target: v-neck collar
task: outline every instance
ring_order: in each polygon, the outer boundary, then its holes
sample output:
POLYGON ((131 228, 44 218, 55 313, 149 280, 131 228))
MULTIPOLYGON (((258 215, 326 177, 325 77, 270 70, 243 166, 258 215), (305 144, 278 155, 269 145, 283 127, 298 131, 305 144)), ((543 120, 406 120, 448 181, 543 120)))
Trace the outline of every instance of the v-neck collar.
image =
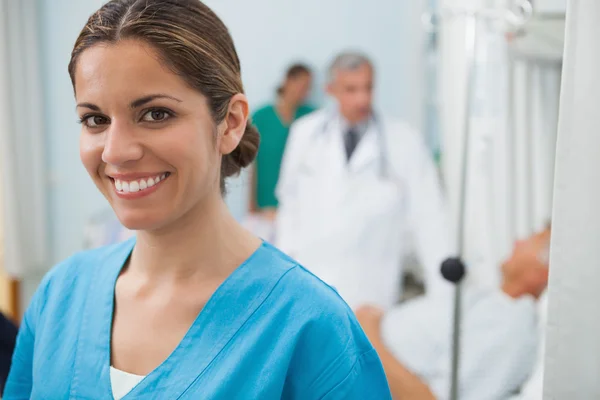
MULTIPOLYGON (((255 310, 266 299, 272 288, 286 271, 272 268, 274 250, 264 243, 223 282, 210 298, 174 351, 157 367, 126 395, 124 399, 138 398, 145 393, 163 393, 176 400, 199 378, 255 310)), ((110 371, 111 337, 116 282, 136 243, 135 237, 102 254, 93 262, 96 268, 82 316, 70 396, 74 398, 97 398, 99 392, 106 396, 111 396, 110 371)))

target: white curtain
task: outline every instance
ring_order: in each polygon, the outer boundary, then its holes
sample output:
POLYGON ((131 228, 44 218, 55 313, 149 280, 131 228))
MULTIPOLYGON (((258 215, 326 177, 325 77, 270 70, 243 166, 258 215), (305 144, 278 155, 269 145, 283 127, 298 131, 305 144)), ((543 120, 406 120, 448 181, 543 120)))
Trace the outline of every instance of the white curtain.
POLYGON ((513 194, 512 224, 510 233, 515 238, 523 238, 535 231, 541 230, 550 220, 552 205, 552 191, 554 175, 554 160, 560 85, 560 65, 554 63, 522 59, 517 59, 512 66, 513 74, 512 119, 508 133, 511 137, 513 155, 511 176, 514 181, 513 194))
MULTIPOLYGON (((500 278, 499 264, 510 254, 514 241, 542 228, 550 218, 555 139, 560 73, 560 66, 554 62, 543 64, 533 60, 512 62, 504 28, 501 24, 479 20, 474 72, 475 78, 471 111, 468 119, 471 131, 467 178, 466 209, 466 248, 464 256, 469 268, 468 281, 479 286, 498 287, 500 278)), ((460 205, 460 171, 463 159, 462 147, 466 98, 467 57, 465 41, 466 18, 461 16, 450 16, 443 21, 441 36, 441 95, 443 147, 443 172, 455 226, 460 205)), ((507 5, 505 1, 445 0, 445 7, 498 7, 507 5)))
POLYGON ((0 170, 2 174, 3 196, 2 202, 4 247, 4 267, 13 277, 20 278, 27 274, 47 267, 47 228, 45 162, 44 152, 42 96, 39 73, 38 46, 36 8, 36 0, 0 0, 0 170))
POLYGON ((544 399, 552 400, 575 399, 600 399, 600 314, 597 309, 600 298, 600 156, 600 135, 598 131, 600 124, 600 47, 597 40, 600 35, 600 2, 596 0, 571 0, 568 5, 564 62, 556 159, 556 167, 548 315, 545 369, 544 399))

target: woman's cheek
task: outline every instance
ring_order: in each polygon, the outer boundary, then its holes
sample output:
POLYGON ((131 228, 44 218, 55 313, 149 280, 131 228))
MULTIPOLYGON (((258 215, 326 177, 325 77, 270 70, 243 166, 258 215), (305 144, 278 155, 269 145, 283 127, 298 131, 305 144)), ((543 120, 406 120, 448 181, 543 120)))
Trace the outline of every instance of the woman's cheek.
POLYGON ((92 136, 83 132, 80 138, 80 158, 85 168, 92 177, 97 173, 102 161, 102 157, 103 147, 98 137, 92 136))

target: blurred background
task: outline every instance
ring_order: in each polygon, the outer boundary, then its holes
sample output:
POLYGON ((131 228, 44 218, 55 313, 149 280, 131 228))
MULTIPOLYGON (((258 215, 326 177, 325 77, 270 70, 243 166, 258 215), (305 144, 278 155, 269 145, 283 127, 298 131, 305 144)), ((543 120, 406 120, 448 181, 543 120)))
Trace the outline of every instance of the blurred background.
MULTIPOLYGON (((403 120, 422 134, 446 182, 457 181, 461 154, 461 113, 465 106, 466 74, 465 19, 459 16, 439 17, 440 10, 465 8, 517 9, 518 2, 501 0, 330 1, 308 0, 300 4, 270 0, 247 2, 232 0, 206 1, 231 29, 242 63, 244 84, 253 110, 272 101, 290 63, 302 62, 313 70, 313 84, 309 100, 316 107, 329 103, 324 93, 328 63, 340 50, 356 50, 369 55, 376 67, 375 105, 380 112, 403 120)), ((25 305, 43 273, 52 265, 84 247, 87 226, 111 217, 107 204, 91 182, 79 160, 74 96, 66 69, 74 41, 85 19, 104 2, 100 0, 34 0, 17 1, 2 0, 2 56, 4 123, 2 131, 4 152, 13 154, 11 164, 3 163, 3 172, 18 189, 4 190, 5 209, 21 210, 4 223, 20 235, 7 238, 25 251, 6 268, 22 279, 21 302, 25 305), (28 245, 20 247, 16 241, 26 238, 28 245)), ((515 235, 524 236, 550 217, 553 150, 557 116, 566 0, 538 0, 532 2, 536 14, 526 27, 513 28, 499 19, 492 23, 481 18, 476 63, 475 107, 471 111, 477 137, 471 144, 479 147, 474 164, 486 168, 486 175, 474 176, 473 197, 470 218, 494 220, 485 226, 500 236, 498 253, 507 252, 515 235), (502 193, 502 201, 486 201, 481 196, 497 197, 485 184, 502 193), (520 170, 531 167, 531 175, 510 173, 511 164, 520 170), (522 138, 525 143, 510 143, 510 137, 522 138), (540 190, 528 190, 532 183, 540 185, 540 190), (535 166, 527 165, 536 156, 535 166)), ((249 189, 247 173, 229 183, 228 203, 236 217, 243 220, 247 212, 249 189)), ((473 234, 483 242, 471 246, 491 255, 491 240, 484 235, 473 234)), ((457 208, 458 184, 446 183, 450 203, 457 208)))
MULTIPOLYGON (((425 91, 428 38, 420 17, 431 4, 421 1, 400 2, 392 0, 383 0, 372 3, 361 1, 341 1, 324 2, 310 0, 301 4, 271 0, 260 0, 249 2, 234 0, 209 1, 205 3, 214 9, 231 30, 242 63, 244 84, 252 106, 256 108, 274 99, 276 88, 283 79, 286 67, 293 62, 305 62, 315 70, 315 81, 310 100, 318 106, 326 102, 323 90, 327 65, 337 52, 347 49, 367 51, 376 64, 378 79, 375 101, 384 112, 404 118, 419 129, 425 125, 426 99, 430 97, 425 91)), ((35 201, 40 214, 36 215, 35 230, 41 237, 38 242, 44 249, 44 257, 27 266, 23 273, 23 300, 26 304, 42 273, 52 265, 82 248, 86 226, 99 214, 101 219, 108 205, 90 180, 79 159, 78 146, 79 126, 76 122, 75 101, 66 68, 74 42, 86 18, 105 2, 101 0, 49 0, 45 1, 4 1, 5 23, 3 37, 3 53, 20 60, 2 60, 10 66, 8 82, 16 86, 11 93, 14 125, 29 137, 19 139, 24 157, 35 147, 40 186, 30 193, 40 197, 35 201), (21 96, 20 103, 15 103, 14 96, 21 96), (13 82, 24 77, 23 83, 13 82)), ((231 181, 227 200, 236 216, 241 219, 247 211, 247 178, 244 174, 237 181, 231 181)), ((30 171, 17 171, 31 181, 30 171)))
MULTIPOLYGON (((336 54, 349 49, 365 53, 373 60, 376 76, 374 107, 381 113, 404 121, 421 134, 440 176, 452 219, 451 232, 458 230, 460 205, 465 204, 466 249, 463 254, 470 269, 469 279, 489 288, 500 285, 498 264, 510 254, 514 242, 544 228, 552 217, 555 157, 567 0, 534 0, 526 3, 533 8, 528 11, 520 0, 305 0, 299 3, 277 0, 204 0, 229 26, 241 60, 244 85, 253 110, 273 101, 289 66, 299 62, 312 68, 313 83, 307 102, 319 108, 332 102, 324 93, 328 65, 336 54), (492 10, 477 20, 477 39, 474 54, 468 52, 465 10, 492 10), (469 125, 472 137, 468 151, 469 163, 466 196, 461 196, 461 173, 465 124, 469 125), (469 70, 474 78, 469 87, 469 70), (471 86, 471 103, 466 97, 471 86)), ((73 43, 88 16, 105 2, 100 0, 0 0, 0 212, 0 309, 18 320, 44 274, 56 263, 82 249, 116 241, 131 234, 120 227, 104 198, 100 195, 79 161, 78 140, 80 126, 76 123, 75 102, 67 68, 73 43)), ((238 220, 247 221, 251 179, 248 171, 228 183, 227 203, 238 220)), ((406 271, 414 275, 415 287, 419 287, 419 261, 406 271)))

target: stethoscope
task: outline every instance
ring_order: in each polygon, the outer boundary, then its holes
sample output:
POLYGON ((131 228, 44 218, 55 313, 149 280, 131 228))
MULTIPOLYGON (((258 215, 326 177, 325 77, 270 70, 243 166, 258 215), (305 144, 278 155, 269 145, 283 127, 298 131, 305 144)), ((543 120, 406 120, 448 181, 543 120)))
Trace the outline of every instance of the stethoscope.
MULTIPOLYGON (((372 112, 368 122, 367 131, 372 129, 373 130, 377 140, 379 168, 379 175, 380 179, 388 179, 391 177, 390 170, 389 157, 387 151, 386 152, 387 146, 386 132, 383 124, 377 113, 372 112)), ((339 115, 337 111, 327 111, 327 115, 312 135, 310 141, 313 142, 326 135, 330 130, 333 124, 339 120, 339 115)), ((305 157, 310 155, 314 148, 312 147, 306 149, 305 156, 301 158, 304 164, 311 157, 305 157)), ((311 170, 309 166, 303 165, 301 167, 305 173, 311 170)))

